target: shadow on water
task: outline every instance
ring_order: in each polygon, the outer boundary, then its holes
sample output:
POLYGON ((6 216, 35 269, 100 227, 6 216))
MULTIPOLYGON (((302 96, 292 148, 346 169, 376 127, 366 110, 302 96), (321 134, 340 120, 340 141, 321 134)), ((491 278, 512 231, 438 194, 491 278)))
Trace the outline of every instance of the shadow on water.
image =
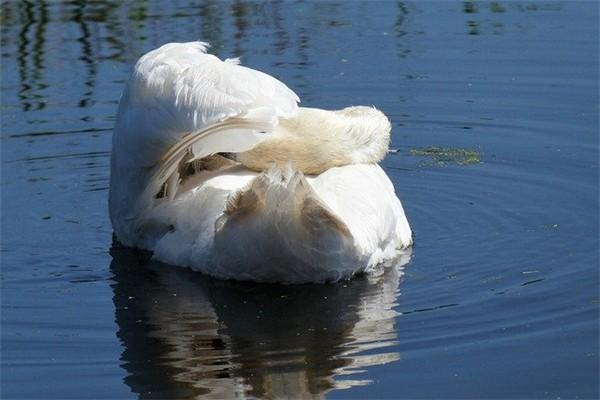
POLYGON ((187 398, 201 395, 216 398, 230 398, 244 394, 264 398, 308 398, 321 397, 331 389, 341 389, 372 383, 362 375, 366 367, 397 361, 401 356, 388 347, 397 344, 396 319, 398 314, 395 310, 401 271, 390 267, 385 274, 377 278, 361 278, 337 284, 319 285, 288 285, 257 284, 216 280, 191 271, 154 262, 146 255, 113 243, 111 269, 114 276, 113 292, 118 336, 124 348, 121 358, 123 368, 127 371, 126 384, 142 397, 171 398, 187 398))

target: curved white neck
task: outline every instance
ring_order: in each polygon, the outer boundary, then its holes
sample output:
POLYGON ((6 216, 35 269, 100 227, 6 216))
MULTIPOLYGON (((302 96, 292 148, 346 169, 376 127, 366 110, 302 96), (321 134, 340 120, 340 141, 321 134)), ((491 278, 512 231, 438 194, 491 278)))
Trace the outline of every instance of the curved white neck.
POLYGON ((273 163, 280 164, 291 162, 295 168, 310 174, 317 174, 333 167, 352 164, 377 163, 385 157, 389 145, 391 125, 383 113, 374 108, 359 106, 336 111, 329 111, 313 108, 300 108, 299 113, 293 118, 279 120, 279 124, 273 136, 262 142, 251 150, 238 155, 238 160, 249 168, 260 171, 268 169, 273 163))

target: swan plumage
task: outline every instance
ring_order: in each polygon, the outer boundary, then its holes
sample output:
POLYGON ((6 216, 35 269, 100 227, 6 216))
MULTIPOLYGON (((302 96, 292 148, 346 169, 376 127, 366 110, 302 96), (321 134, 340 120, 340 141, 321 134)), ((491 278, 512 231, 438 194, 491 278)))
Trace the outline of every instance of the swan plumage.
POLYGON ((109 202, 110 216, 117 239, 125 245, 152 251, 156 259, 171 264, 186 266, 222 278, 285 282, 320 282, 348 278, 359 272, 376 270, 412 244, 412 234, 401 204, 387 175, 377 164, 387 151, 391 126, 384 114, 372 107, 354 107, 333 111, 299 107, 297 95, 280 81, 266 74, 240 65, 237 59, 222 60, 207 53, 206 42, 167 44, 142 56, 136 65, 120 101, 113 138, 109 202), (220 153, 233 153, 235 161, 222 157, 220 153))

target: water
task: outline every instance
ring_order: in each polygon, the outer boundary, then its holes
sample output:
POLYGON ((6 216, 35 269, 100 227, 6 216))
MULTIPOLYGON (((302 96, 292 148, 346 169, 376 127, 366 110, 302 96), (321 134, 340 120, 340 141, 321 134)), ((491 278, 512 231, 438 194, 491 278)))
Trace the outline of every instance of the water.
POLYGON ((2 63, 2 275, 2 398, 131 398, 249 397, 411 398, 598 398, 598 5, 594 2, 277 2, 267 4, 228 2, 46 2, 9 1, 1 3, 2 63), (144 256, 113 244, 106 209, 111 133, 119 95, 135 60, 144 52, 167 42, 200 39, 210 41, 218 56, 241 56, 244 63, 280 78, 298 93, 306 107, 340 108, 348 105, 374 104, 392 119, 394 150, 383 163, 403 203, 417 237, 411 260, 401 272, 390 271, 379 280, 360 279, 332 285, 277 286, 221 282, 183 269, 156 264, 144 256))

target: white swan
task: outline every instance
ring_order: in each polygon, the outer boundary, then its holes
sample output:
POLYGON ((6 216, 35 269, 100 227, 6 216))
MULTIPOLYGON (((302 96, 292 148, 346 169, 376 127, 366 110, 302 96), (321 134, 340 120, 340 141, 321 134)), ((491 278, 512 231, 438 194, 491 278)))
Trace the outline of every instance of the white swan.
POLYGON ((377 164, 386 154, 389 141, 390 124, 382 112, 370 107, 352 107, 337 111, 299 108, 297 95, 274 77, 240 65, 237 59, 222 60, 206 53, 207 43, 169 43, 144 55, 138 62, 121 98, 113 138, 109 202, 110 216, 117 239, 125 245, 152 251, 155 258, 165 263, 186 266, 220 278, 295 283, 333 281, 350 277, 359 272, 380 270, 381 265, 394 259, 399 252, 412 244, 412 234, 401 204, 387 175, 377 164), (235 162, 218 153, 234 154, 235 162))

